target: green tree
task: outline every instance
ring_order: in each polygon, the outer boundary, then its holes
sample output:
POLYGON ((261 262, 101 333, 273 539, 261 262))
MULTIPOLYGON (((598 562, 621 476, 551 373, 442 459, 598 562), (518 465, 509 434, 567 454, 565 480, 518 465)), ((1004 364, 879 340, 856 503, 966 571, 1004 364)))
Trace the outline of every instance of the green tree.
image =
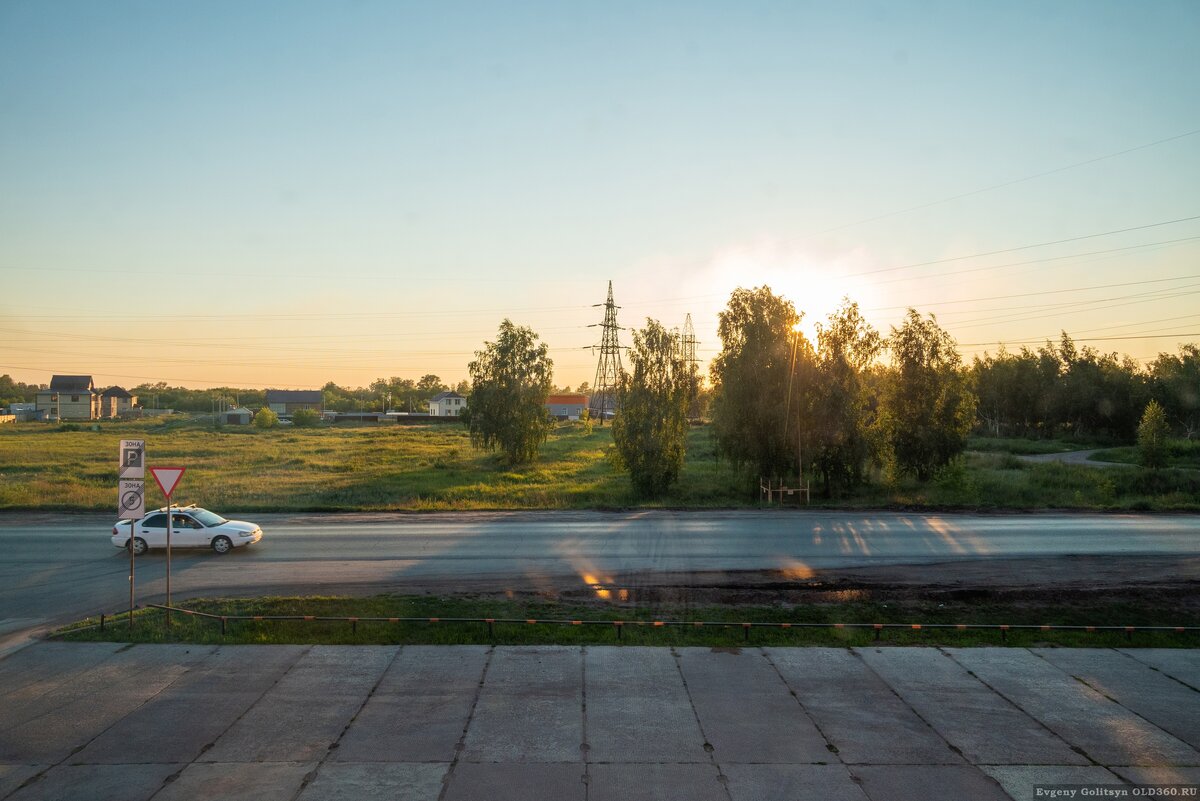
POLYGON ((660 496, 677 480, 684 461, 688 423, 687 416, 691 384, 689 371, 680 358, 678 337, 665 329, 658 321, 647 319, 646 328, 633 333, 633 348, 630 354, 632 373, 623 372, 618 392, 618 412, 613 421, 612 429, 619 466, 628 471, 636 493, 643 498, 660 496))
POLYGON ((1154 393, 1170 419, 1178 423, 1187 439, 1192 439, 1200 429, 1200 349, 1194 344, 1184 344, 1178 356, 1162 353, 1150 366, 1154 384, 1154 393))
POLYGON ((519 464, 535 459, 551 428, 551 422, 545 403, 550 392, 553 366, 546 346, 530 328, 517 326, 507 319, 501 323, 496 342, 487 342, 468 367, 471 380, 469 430, 474 446, 493 450, 499 447, 510 464, 519 464))
POLYGON ((711 365, 712 393, 710 413, 718 451, 736 465, 755 471, 758 476, 782 476, 796 461, 795 427, 788 431, 789 413, 789 382, 794 354, 799 351, 801 361, 812 348, 794 328, 800 318, 791 302, 764 286, 754 289, 737 288, 732 294, 726 308, 719 315, 718 333, 723 348, 711 365))
POLYGON ((870 451, 869 429, 872 415, 870 391, 862 378, 882 348, 882 341, 877 331, 861 316, 857 304, 846 299, 842 307, 830 315, 827 325, 818 325, 817 341, 816 386, 806 387, 808 397, 813 401, 805 419, 800 420, 802 429, 815 429, 815 446, 814 465, 822 477, 826 495, 835 496, 862 483, 870 451))
POLYGON ((276 412, 275 412, 268 407, 264 406, 255 414, 253 421, 254 425, 259 428, 266 429, 273 428, 277 426, 279 422, 279 418, 276 412))
POLYGON ((896 466, 901 472, 914 474, 923 482, 962 452, 975 418, 976 400, 970 388, 968 378, 961 369, 961 358, 955 342, 931 314, 927 319, 910 307, 901 328, 893 327, 888 343, 894 363, 883 397, 882 432, 896 466))
POLYGON ((1160 469, 1166 465, 1167 446, 1170 430, 1163 407, 1155 400, 1151 400, 1146 406, 1137 429, 1137 446, 1139 462, 1143 467, 1154 470, 1160 469))
POLYGON ((295 427, 301 428, 316 427, 320 421, 320 415, 316 410, 308 409, 302 409, 295 411, 292 415, 292 421, 295 427))

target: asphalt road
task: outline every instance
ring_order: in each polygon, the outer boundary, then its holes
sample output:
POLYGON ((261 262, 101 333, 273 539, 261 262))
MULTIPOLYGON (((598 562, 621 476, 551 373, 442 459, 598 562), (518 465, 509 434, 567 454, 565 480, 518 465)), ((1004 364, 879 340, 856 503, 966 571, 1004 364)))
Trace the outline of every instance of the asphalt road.
MULTIPOLYGON (((731 512, 642 512, 482 513, 414 515, 253 515, 265 532, 263 542, 220 557, 209 551, 175 551, 172 560, 172 593, 175 598, 201 594, 402 590, 435 582, 451 589, 483 580, 524 592, 567 582, 612 584, 613 576, 683 574, 711 571, 783 570, 786 576, 805 578, 820 570, 888 565, 973 564, 986 560, 1085 555, 1107 560, 1152 556, 1186 559, 1200 558, 1200 515, 977 515, 769 511, 731 512)), ((128 556, 109 542, 113 518, 9 515, 0 519, 0 638, 36 627, 123 608, 128 602, 128 556)), ((137 559, 137 601, 161 601, 165 593, 165 556, 159 550, 137 559)))

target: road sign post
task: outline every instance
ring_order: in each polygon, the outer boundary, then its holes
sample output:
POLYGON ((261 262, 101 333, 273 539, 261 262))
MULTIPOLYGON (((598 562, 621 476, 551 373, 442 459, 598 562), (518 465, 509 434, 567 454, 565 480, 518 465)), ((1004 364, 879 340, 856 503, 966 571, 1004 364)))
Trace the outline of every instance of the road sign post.
POLYGON ((135 602, 135 521, 144 518, 144 462, 145 440, 121 440, 119 454, 119 519, 128 519, 130 528, 128 547, 130 556, 129 589, 129 627, 132 631, 135 602))
POLYGON ((167 500, 167 521, 166 592, 166 609, 165 626, 169 629, 171 618, 171 587, 170 583, 171 571, 172 505, 171 497, 186 467, 150 467, 152 476, 167 500))

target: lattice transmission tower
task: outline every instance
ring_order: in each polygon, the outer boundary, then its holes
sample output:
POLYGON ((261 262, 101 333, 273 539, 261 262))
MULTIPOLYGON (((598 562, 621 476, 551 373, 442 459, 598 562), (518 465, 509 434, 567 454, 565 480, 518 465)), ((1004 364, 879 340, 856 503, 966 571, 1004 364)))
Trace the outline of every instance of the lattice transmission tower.
POLYGON ((697 342, 690 312, 686 316, 682 336, 680 341, 681 349, 681 359, 684 365, 684 369, 690 372, 694 370, 698 372, 698 361, 696 353, 697 349, 697 342))
POLYGON ((601 423, 615 411, 616 394, 622 372, 621 349, 618 339, 618 332, 623 329, 617 324, 617 307, 614 302, 611 280, 609 280, 607 301, 603 304, 593 304, 597 307, 604 305, 605 315, 602 323, 589 326, 602 328, 601 343, 597 346, 593 346, 593 350, 599 349, 599 358, 589 406, 589 414, 594 419, 598 419, 601 423))
POLYGON ((688 419, 696 419, 700 416, 697 401, 700 389, 699 363, 697 356, 697 341, 690 312, 686 316, 682 335, 680 339, 680 357, 683 368, 688 377, 689 396, 688 401, 688 419))

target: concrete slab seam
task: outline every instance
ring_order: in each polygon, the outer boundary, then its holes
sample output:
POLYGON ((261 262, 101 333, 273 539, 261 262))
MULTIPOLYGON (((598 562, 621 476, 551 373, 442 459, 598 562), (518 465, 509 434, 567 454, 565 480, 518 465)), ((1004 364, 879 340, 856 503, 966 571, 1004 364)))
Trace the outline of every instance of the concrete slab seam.
POLYGON ((943 648, 939 647, 936 649, 960 667, 970 676, 981 684, 994 694, 1008 703, 1036 724, 1044 729, 1052 736, 1060 740, 1072 751, 1082 756, 1095 766, 1105 767, 1082 748, 1072 743, 1052 729, 1036 716, 1025 710, 1022 706, 986 681, 968 667, 957 660, 943 648))
MULTIPOLYGON (((174 679, 98 732, 85 743, 77 747, 61 759, 45 768, 27 779, 9 793, 4 796, 6 798, 27 786, 41 780, 43 776, 51 770, 62 765, 76 754, 84 750, 94 742, 120 723, 124 718, 140 709, 166 691, 196 668, 188 667, 174 679)), ((110 656, 97 664, 101 665, 117 655, 133 648, 133 643, 112 652, 110 656)), ((203 658, 201 662, 205 661, 213 656, 219 648, 214 646, 203 658)), ((57 711, 67 705, 63 704, 47 712, 57 711)))
MULTIPOLYGON (((936 737, 944 742, 949 750, 954 753, 967 764, 971 764, 963 754, 961 749, 951 742, 934 726, 882 675, 869 664, 855 648, 849 648, 854 658, 858 660, 870 674, 875 676, 893 695, 907 709, 931 731, 936 737)), ((996 782, 992 777, 988 776, 989 781, 996 782)))
POLYGON ((489 645, 484 665, 473 697, 470 710, 462 732, 456 745, 454 755, 442 780, 442 785, 437 801, 444 801, 452 778, 465 748, 465 740, 475 715, 479 700, 481 696, 495 651, 496 645, 489 645))
POLYGON ((347 722, 333 743, 329 745, 324 756, 318 761, 316 766, 303 778, 299 787, 293 796, 292 801, 296 800, 316 777, 329 758, 339 746, 342 739, 381 685, 388 671, 397 660, 404 648, 402 644, 397 649, 393 656, 380 672, 376 681, 364 698, 360 705, 347 722))
MULTIPOLYGON (((200 757, 216 742, 227 733, 251 710, 261 701, 263 697, 281 681, 301 659, 313 649, 311 645, 301 651, 282 673, 250 704, 243 710, 241 714, 214 738, 213 742, 203 747, 200 752, 182 769, 166 777, 160 787, 147 801, 151 801, 166 787, 177 779, 190 765, 195 764, 200 757)), ((219 646, 214 653, 220 652, 219 646)))
MULTIPOLYGON (((136 647, 135 643, 130 643, 115 649, 106 657, 87 669, 88 673, 102 668, 116 657, 136 647)), ((69 699, 53 705, 48 705, 37 714, 39 718, 62 709, 74 702, 69 699)), ((42 698, 57 691, 73 679, 69 671, 63 680, 55 683, 37 698, 42 698)), ((193 668, 186 668, 183 673, 164 688, 165 690, 189 672, 193 668)), ((209 653, 204 655, 203 659, 206 659, 214 653, 218 646, 213 646, 209 653)), ((3 729, 16 728, 32 721, 26 721, 22 723, 18 723, 3 729)), ((125 679, 116 679, 117 684, 125 679)))
POLYGON ((1051 666, 1122 709, 1145 722, 1154 729, 1173 739, 1177 740, 1186 746, 1192 747, 1179 737, 1120 701, 1103 690, 1094 686, 1085 679, 1072 673, 1048 660, 1036 651, 1030 651, 1046 664, 1051 666))
POLYGON ((710 763, 717 769, 718 779, 728 801, 733 801, 728 785, 728 778, 714 755, 715 750, 710 741, 701 720, 683 670, 680 656, 676 648, 672 645, 669 650, 673 658, 691 709, 699 730, 704 740, 704 749, 709 755, 710 763))
MULTIPOLYGON (((791 686, 782 672, 766 650, 761 647, 757 649, 773 670, 803 713, 807 717, 826 744, 826 749, 837 758, 838 762, 844 766, 847 764, 841 755, 840 751, 823 729, 816 718, 804 704, 795 690, 791 686)), ((858 778, 851 774, 855 782, 859 782, 858 778)))
POLYGON ((1200 688, 1195 687, 1188 683, 1154 665, 1152 665, 1121 649, 1111 648, 1116 652, 1140 665, 1144 666, 1185 687, 1194 692, 1200 692, 1200 688))

